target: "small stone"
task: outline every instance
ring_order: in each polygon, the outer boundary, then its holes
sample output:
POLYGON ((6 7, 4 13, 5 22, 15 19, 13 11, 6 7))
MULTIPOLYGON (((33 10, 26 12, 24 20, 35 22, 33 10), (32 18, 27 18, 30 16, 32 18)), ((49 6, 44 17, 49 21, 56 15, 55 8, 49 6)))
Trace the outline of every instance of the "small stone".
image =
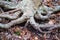
POLYGON ((38 37, 35 37, 35 40, 38 40, 38 37))

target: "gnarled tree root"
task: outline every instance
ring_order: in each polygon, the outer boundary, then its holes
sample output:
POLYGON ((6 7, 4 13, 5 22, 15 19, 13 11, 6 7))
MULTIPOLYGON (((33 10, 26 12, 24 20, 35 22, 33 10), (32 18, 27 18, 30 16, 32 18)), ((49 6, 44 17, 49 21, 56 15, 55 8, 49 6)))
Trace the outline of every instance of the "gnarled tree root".
MULTIPOLYGON (((44 5, 44 6, 42 7, 42 5, 39 7, 39 9, 36 9, 36 10, 34 9, 34 4, 32 0, 23 0, 23 1, 21 1, 21 3, 15 4, 11 2, 7 2, 7 1, 0 1, 0 5, 2 5, 3 6, 4 5, 4 7, 8 8, 8 9, 16 9, 16 10, 14 10, 11 12, 10 10, 9 12, 5 12, 0 14, 0 18, 8 18, 8 19, 11 19, 12 21, 8 23, 4 24, 3 23, 0 23, 0 26, 1 28, 10 28, 11 26, 22 23, 25 21, 29 20, 30 23, 36 30, 39 30, 40 32, 42 32, 42 33, 50 33, 52 29, 58 28, 57 27, 60 27, 60 25, 59 24, 48 24, 48 23, 45 23, 45 24, 39 24, 35 22, 35 20, 34 17, 38 19, 42 19, 42 20, 49 19, 49 17, 51 17, 51 15, 53 13, 53 11, 59 10, 60 6, 56 8, 55 6, 55 9, 48 7, 44 5), (41 28, 44 28, 45 29, 45 28, 49 30, 48 32, 44 32, 41 30, 41 28), (21 10, 22 10, 23 14, 21 17, 18 16, 21 14, 21 10), (47 13, 45 16, 42 15, 42 13, 47 13), (35 14, 37 10, 37 14, 35 14), (13 14, 10 14, 10 13, 13 13, 13 14), (13 21, 12 19, 14 19, 13 21), (20 10, 20 9, 22 9, 20 10), (34 15, 36 15, 34 16, 34 15), (39 15, 37 16, 37 15, 39 15), (52 11, 51 11, 52 10, 52 11)), ((2 19, 1 20, 2 20, 2 19)))
POLYGON ((56 28, 60 27, 60 24, 49 24, 47 23, 43 24, 39 24, 35 22, 34 17, 31 17, 30 20, 30 24, 37 30, 38 30, 43 33, 50 33, 51 31, 52 30, 56 28), (45 29, 46 28, 48 30, 50 31, 45 32, 41 30, 41 28, 45 29))

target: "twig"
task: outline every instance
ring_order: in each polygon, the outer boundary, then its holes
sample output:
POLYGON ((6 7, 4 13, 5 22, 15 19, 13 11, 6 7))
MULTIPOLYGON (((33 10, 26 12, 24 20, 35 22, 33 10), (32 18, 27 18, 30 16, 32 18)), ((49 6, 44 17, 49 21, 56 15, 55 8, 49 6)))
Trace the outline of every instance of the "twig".
POLYGON ((0 6, 0 10, 3 14, 4 12, 0 6))
POLYGON ((29 22, 29 21, 28 19, 24 27, 25 28, 28 26, 29 22))

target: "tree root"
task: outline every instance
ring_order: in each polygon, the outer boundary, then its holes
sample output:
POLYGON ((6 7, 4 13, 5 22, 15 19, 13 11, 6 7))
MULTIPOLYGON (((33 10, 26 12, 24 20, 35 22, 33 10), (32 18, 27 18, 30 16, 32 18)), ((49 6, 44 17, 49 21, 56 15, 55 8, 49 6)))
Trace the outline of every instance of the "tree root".
POLYGON ((2 13, 0 14, 0 18, 4 18, 13 19, 19 18, 18 17, 21 13, 21 11, 18 11, 16 12, 12 14, 11 14, 8 12, 2 13))
MULTIPOLYGON (((22 23, 22 22, 27 21, 29 18, 32 17, 34 14, 32 14, 33 12, 31 10, 27 10, 26 12, 24 12, 24 14, 22 16, 15 20, 13 20, 10 22, 6 24, 2 24, 1 22, 0 25, 1 28, 8 28, 11 27, 12 25, 16 25, 16 24, 22 23), (30 15, 31 14, 31 15, 30 15)), ((20 11, 19 11, 20 12, 20 11)))
POLYGON ((52 30, 58 27, 60 27, 60 25, 58 24, 51 24, 47 23, 43 24, 36 23, 34 17, 37 19, 43 19, 41 20, 49 19, 50 18, 52 13, 55 11, 59 10, 60 6, 56 7, 58 6, 55 6, 55 9, 54 9, 50 7, 44 6, 46 5, 41 5, 38 9, 34 9, 34 4, 32 0, 24 0, 20 2, 17 3, 19 4, 15 4, 11 2, 4 1, 0 1, 0 5, 4 6, 6 8, 10 9, 14 9, 14 10, 6 12, 1 11, 3 12, 0 14, 0 19, 1 19, 0 22, 2 20, 1 18, 7 18, 12 20, 11 22, 5 24, 1 23, 0 23, 0 27, 3 28, 9 28, 14 25, 22 23, 25 21, 28 21, 29 19, 30 24, 37 30, 43 33, 50 33, 51 31, 52 30), (49 30, 48 32, 45 32, 41 30, 41 28, 49 30), (21 17, 18 15, 22 14, 20 13, 23 12, 23 15, 21 17), (37 15, 36 13, 37 11, 37 15), (15 19, 13 20, 11 19, 15 19), (45 14, 45 15, 44 16, 44 14, 45 14))
POLYGON ((38 30, 43 33, 50 33, 51 31, 52 30, 56 28, 60 27, 60 24, 49 24, 49 22, 44 24, 40 24, 36 23, 34 17, 31 17, 30 20, 30 24, 37 30, 38 30), (40 29, 41 28, 49 30, 48 32, 45 32, 40 29))
POLYGON ((0 5, 8 9, 15 9, 14 5, 15 7, 16 5, 16 3, 5 1, 0 1, 0 5))
MULTIPOLYGON (((42 28, 46 27, 47 28, 46 26, 48 26, 43 24, 42 25, 35 22, 34 18, 32 16, 30 19, 30 23, 33 27, 34 28, 39 31, 43 33, 50 33, 52 31, 44 32, 39 28, 43 27, 42 28)), ((50 24, 50 26, 51 26, 51 25, 50 24)))

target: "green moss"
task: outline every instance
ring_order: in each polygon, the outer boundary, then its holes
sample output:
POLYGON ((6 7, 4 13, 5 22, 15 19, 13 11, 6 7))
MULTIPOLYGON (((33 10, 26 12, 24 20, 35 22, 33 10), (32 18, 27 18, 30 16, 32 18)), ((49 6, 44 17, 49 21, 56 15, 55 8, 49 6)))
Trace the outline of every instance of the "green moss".
POLYGON ((20 31, 18 31, 14 33, 17 35, 20 35, 20 31))

